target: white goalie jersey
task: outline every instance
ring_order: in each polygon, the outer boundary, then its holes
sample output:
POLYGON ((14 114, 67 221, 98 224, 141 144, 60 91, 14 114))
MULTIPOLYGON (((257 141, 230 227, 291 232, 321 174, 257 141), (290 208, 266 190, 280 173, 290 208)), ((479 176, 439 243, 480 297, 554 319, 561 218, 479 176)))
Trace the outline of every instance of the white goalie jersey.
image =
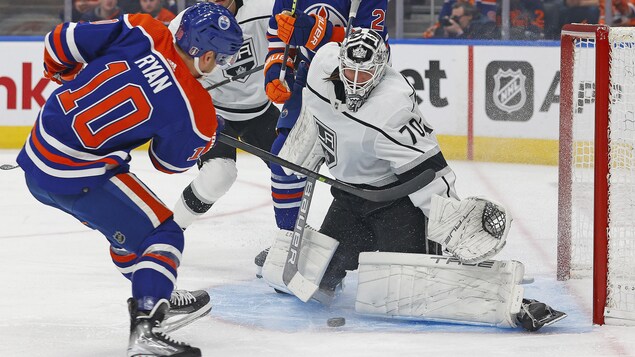
MULTIPOLYGON (((268 49, 268 42, 266 36, 267 29, 273 6, 275 0, 243 0, 235 16, 243 32, 244 42, 238 53, 238 57, 234 65, 228 69, 222 70, 217 67, 212 74, 199 80, 205 88, 212 85, 264 64, 268 49)), ((245 77, 216 88, 210 91, 217 114, 228 120, 235 121, 242 121, 252 119, 265 112, 272 104, 266 95, 264 88, 264 71, 258 71, 245 77)), ((170 24, 171 33, 175 33, 181 20, 183 11, 170 24)))
POLYGON ((442 154, 433 130, 423 117, 416 102, 414 89, 402 75, 392 68, 388 67, 384 78, 370 94, 367 100, 356 113, 349 111, 345 104, 344 88, 341 82, 327 80, 339 66, 338 56, 340 45, 336 43, 329 43, 319 50, 312 62, 303 96, 305 108, 314 118, 318 128, 318 137, 326 158, 325 162, 333 176, 338 179, 353 184, 364 184, 379 187, 396 182, 399 175, 431 168, 436 172, 436 178, 431 184, 410 195, 411 200, 428 216, 432 194, 456 198, 454 187, 455 175, 448 166, 442 154))

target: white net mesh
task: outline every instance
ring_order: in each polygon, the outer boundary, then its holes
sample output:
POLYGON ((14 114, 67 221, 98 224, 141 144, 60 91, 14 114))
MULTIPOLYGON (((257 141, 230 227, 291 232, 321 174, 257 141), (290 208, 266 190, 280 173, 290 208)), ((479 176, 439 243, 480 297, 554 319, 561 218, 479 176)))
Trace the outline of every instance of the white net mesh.
POLYGON ((584 38, 575 41, 574 50, 573 85, 573 117, 572 136, 573 140, 572 177, 572 212, 571 277, 577 277, 591 276, 593 263, 593 203, 594 152, 595 70, 595 39, 584 38))
MULTIPOLYGON (((635 31, 627 28, 610 29, 611 67, 610 77, 611 81, 609 129, 609 190, 608 271, 606 316, 631 319, 635 320, 635 176, 634 167, 635 157, 635 31)), ((571 277, 591 276, 593 262, 593 198, 594 142, 595 52, 594 39, 580 39, 575 41, 573 79, 574 98, 573 115, 572 210, 571 277)))
POLYGON ((609 225, 607 314, 630 312, 635 317, 635 174, 634 170, 635 124, 635 34, 632 29, 616 28, 609 31, 609 42, 611 46, 611 82, 609 138, 609 225))

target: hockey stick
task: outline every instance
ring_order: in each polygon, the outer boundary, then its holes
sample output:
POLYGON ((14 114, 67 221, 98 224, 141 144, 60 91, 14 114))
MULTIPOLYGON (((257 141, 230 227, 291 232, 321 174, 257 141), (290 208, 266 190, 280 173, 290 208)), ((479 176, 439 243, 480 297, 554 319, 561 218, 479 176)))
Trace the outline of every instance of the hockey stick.
MULTIPOLYGON (((286 63, 289 57, 290 45, 286 43, 283 55, 282 64, 281 70, 279 76, 279 81, 284 85, 288 87, 285 80, 284 80, 286 73, 286 63)), ((290 15, 295 17, 296 8, 297 4, 297 0, 293 0, 292 7, 290 15)))
POLYGON ((435 177, 435 172, 431 169, 426 170, 409 180, 398 185, 383 189, 365 189, 334 179, 324 176, 318 173, 283 159, 269 152, 243 142, 224 133, 220 133, 217 138, 218 141, 230 146, 237 148, 256 156, 266 161, 271 162, 289 168, 295 172, 314 179, 351 194, 370 201, 377 202, 383 202, 395 200, 406 196, 419 190, 431 182, 435 177))
POLYGON ((242 73, 240 73, 232 77, 219 82, 205 88, 208 91, 224 85, 245 77, 256 72, 260 71, 264 68, 264 64, 263 64, 246 71, 242 73))
POLYGON ((298 268, 303 237, 316 180, 309 177, 306 182, 292 237, 287 257, 283 271, 283 282, 295 296, 306 303, 315 293, 320 287, 299 273, 299 266, 298 268))
POLYGON ((345 34, 345 39, 350 33, 350 31, 352 27, 353 20, 355 20, 359 6, 361 2, 361 0, 352 0, 351 2, 351 6, 349 12, 348 22, 345 34))
MULTIPOLYGON (((293 234, 283 272, 283 282, 295 296, 306 303, 316 292, 320 287, 313 282, 308 280, 300 273, 298 264, 303 238, 304 231, 313 193, 315 182, 315 178, 308 176, 302 198, 301 204, 294 228, 293 234)), ((361 0, 352 0, 349 14, 349 18, 345 34, 347 36, 349 35, 353 20, 355 19, 361 0)))

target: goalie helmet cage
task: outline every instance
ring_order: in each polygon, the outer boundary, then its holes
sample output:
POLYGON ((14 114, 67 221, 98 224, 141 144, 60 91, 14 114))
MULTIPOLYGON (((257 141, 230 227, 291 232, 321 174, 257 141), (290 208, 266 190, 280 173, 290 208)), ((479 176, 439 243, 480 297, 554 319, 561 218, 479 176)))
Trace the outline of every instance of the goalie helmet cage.
POLYGON ((564 26, 561 33, 560 128, 558 239, 558 253, 557 280, 593 276, 593 323, 601 324, 635 325, 635 28, 613 28, 602 25, 570 24, 564 26))

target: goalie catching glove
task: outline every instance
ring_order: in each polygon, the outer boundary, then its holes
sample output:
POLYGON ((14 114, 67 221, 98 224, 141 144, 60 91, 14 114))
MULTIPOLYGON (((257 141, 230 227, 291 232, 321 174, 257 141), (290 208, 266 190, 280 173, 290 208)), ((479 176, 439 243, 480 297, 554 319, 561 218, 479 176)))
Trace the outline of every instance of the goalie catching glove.
POLYGON ((447 251, 464 263, 477 263, 493 256, 504 247, 511 224, 511 217, 504 207, 486 199, 477 197, 470 197, 461 201, 451 198, 447 199, 434 194, 431 204, 428 231, 428 239, 442 244, 447 251))

